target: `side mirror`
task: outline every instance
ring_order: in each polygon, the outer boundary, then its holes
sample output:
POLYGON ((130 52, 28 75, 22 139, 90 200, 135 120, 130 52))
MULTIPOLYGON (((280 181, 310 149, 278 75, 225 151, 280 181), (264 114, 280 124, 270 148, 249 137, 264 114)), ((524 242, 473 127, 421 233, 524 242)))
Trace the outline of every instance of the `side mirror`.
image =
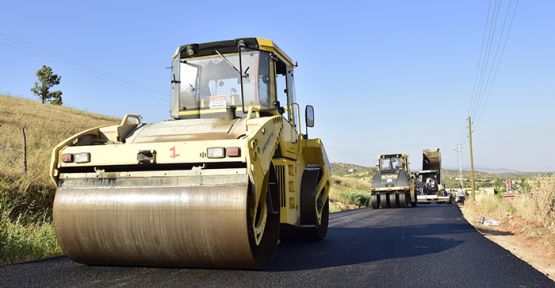
POLYGON ((306 126, 311 128, 314 127, 314 107, 311 105, 307 105, 305 109, 305 120, 306 126))

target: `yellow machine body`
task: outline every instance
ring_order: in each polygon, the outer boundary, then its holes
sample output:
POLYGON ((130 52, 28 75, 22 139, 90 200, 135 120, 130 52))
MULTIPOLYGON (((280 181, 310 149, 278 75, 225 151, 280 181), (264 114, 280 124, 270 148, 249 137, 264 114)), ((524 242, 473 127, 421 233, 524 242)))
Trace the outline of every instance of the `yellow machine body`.
POLYGON ((256 88, 241 94, 262 98, 256 91, 263 91, 257 85, 270 87, 268 96, 276 106, 270 107, 262 102, 245 105, 246 100, 231 108, 226 95, 207 95, 211 105, 203 107, 202 95, 197 93, 193 102, 199 104, 197 109, 185 109, 180 101, 192 101, 175 91, 201 91, 200 86, 193 89, 178 86, 184 81, 172 80, 172 121, 148 124, 142 123, 138 115, 126 115, 119 125, 98 127, 76 134, 57 145, 52 153, 51 176, 57 187, 53 210, 55 230, 60 244, 65 253, 76 261, 89 264, 263 269, 270 263, 278 241, 298 237, 322 239, 327 232, 330 167, 321 139, 310 139, 302 133, 298 105, 295 101, 292 80, 288 80, 286 104, 279 106, 275 78, 278 73, 289 73, 291 78, 294 64, 272 41, 258 38, 245 38, 233 40, 180 46, 173 58, 176 64, 186 71, 182 64, 205 58, 211 59, 205 69, 220 69, 236 55, 244 57, 268 54, 270 75, 256 75, 266 63, 258 64, 260 70, 249 67, 250 74, 245 73, 245 66, 238 70, 238 81, 212 79, 205 83, 232 85, 244 81, 256 88))

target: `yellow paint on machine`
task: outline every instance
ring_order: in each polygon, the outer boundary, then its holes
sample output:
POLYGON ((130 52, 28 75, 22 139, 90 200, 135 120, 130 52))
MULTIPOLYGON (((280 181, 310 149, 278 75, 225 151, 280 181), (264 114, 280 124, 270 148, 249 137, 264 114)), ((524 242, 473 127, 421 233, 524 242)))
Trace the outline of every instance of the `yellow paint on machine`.
MULTIPOLYGON (((137 115, 126 115, 118 125, 96 127, 77 134, 61 142, 53 150, 50 171, 51 178, 57 186, 53 212, 55 230, 60 244, 65 253, 76 261, 89 264, 146 266, 203 267, 250 269, 263 269, 271 262, 279 239, 286 241, 293 236, 310 235, 316 239, 323 239, 327 231, 329 207, 330 167, 321 139, 310 139, 301 133, 300 119, 295 119, 295 113, 300 116, 300 110, 292 95, 288 95, 283 111, 275 107, 262 107, 256 103, 245 108, 248 113, 230 117, 223 109, 186 111, 174 106, 179 112, 172 121, 144 124, 137 115), (88 162, 75 163, 73 156, 88 152, 90 158, 88 162), (209 159, 207 151, 211 148, 223 149, 223 154, 209 159), (194 116, 207 113, 210 118, 179 119, 179 116, 194 116), (240 149, 236 158, 226 154, 227 148, 240 149)), ((291 74, 295 66, 290 58, 269 39, 256 38, 260 50, 274 53, 268 68, 270 72, 269 87, 276 88, 276 67, 286 67, 291 74)), ((270 94, 270 103, 277 101, 275 91, 270 94)), ((225 42, 209 43, 201 47, 213 47, 225 42)), ((202 53, 213 53, 210 48, 202 53)), ((287 87, 292 93, 294 87, 287 87)))

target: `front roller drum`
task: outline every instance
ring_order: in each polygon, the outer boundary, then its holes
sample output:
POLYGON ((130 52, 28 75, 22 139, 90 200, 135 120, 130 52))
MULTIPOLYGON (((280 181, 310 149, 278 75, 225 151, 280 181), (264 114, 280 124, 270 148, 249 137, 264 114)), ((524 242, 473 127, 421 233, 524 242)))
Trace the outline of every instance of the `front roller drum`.
POLYGON ((59 243, 66 255, 78 262, 89 264, 147 266, 198 267, 262 269, 268 265, 276 248, 279 231, 279 196, 269 193, 270 189, 266 189, 267 209, 261 209, 265 214, 249 215, 248 203, 253 203, 254 189, 247 181, 242 185, 221 186, 171 187, 61 187, 57 189, 53 210, 54 226, 59 243), (258 239, 254 234, 253 224, 262 225, 263 233, 258 239), (259 224, 261 218, 266 222, 259 224))

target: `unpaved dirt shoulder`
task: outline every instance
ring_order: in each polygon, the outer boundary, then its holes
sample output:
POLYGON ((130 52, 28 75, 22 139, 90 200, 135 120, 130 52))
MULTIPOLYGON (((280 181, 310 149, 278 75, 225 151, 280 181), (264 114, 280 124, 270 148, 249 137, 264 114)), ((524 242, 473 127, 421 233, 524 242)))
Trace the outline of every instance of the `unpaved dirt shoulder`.
MULTIPOLYGON (((526 262, 537 270, 549 277, 551 280, 555 281, 555 247, 548 247, 542 243, 542 237, 527 237, 521 232, 524 225, 535 225, 530 223, 519 217, 513 217, 510 221, 501 221, 501 225, 496 227, 486 226, 479 223, 479 216, 476 215, 475 211, 471 211, 471 208, 461 207, 461 210, 466 220, 472 225, 485 237, 490 240, 509 251, 514 255, 526 262)), ((549 235, 543 237, 554 237, 555 235, 549 235)), ((490 219, 487 215, 479 215, 490 219)))

